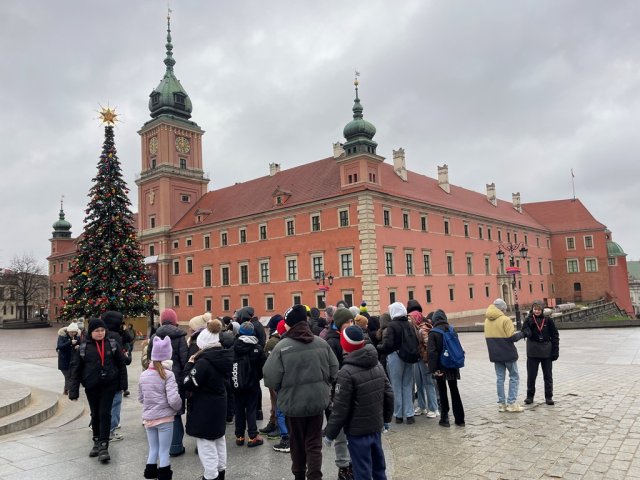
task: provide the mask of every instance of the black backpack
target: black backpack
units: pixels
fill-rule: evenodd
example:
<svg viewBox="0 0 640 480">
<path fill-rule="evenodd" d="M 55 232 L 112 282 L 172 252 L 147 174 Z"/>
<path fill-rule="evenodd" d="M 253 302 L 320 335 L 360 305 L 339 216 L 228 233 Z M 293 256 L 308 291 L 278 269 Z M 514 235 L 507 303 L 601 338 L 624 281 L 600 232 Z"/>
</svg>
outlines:
<svg viewBox="0 0 640 480">
<path fill-rule="evenodd" d="M 232 365 L 231 382 L 232 388 L 235 390 L 245 390 L 251 388 L 254 384 L 255 376 L 252 371 L 251 363 L 249 355 L 243 355 L 235 359 Z"/>
<path fill-rule="evenodd" d="M 420 360 L 419 347 L 419 343 L 416 330 L 413 324 L 408 321 L 406 326 L 401 324 L 402 333 L 401 340 L 401 345 L 397 352 L 400 359 L 406 363 L 416 363 Z"/>
</svg>

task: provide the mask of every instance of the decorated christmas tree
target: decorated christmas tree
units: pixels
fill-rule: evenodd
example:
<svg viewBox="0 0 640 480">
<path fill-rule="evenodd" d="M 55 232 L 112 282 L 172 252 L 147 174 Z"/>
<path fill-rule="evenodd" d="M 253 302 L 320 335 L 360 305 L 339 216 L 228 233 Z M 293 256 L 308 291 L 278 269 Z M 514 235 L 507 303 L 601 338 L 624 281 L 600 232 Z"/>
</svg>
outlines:
<svg viewBox="0 0 640 480">
<path fill-rule="evenodd" d="M 150 314 L 154 307 L 153 295 L 137 236 L 126 183 L 123 179 L 114 141 L 114 126 L 117 114 L 109 107 L 100 112 L 105 128 L 105 138 L 101 155 L 98 164 L 98 171 L 89 194 L 90 199 L 86 212 L 84 233 L 79 241 L 77 255 L 72 265 L 62 317 L 68 320 L 77 317 L 96 316 L 108 310 L 116 310 L 127 316 Z"/>
</svg>

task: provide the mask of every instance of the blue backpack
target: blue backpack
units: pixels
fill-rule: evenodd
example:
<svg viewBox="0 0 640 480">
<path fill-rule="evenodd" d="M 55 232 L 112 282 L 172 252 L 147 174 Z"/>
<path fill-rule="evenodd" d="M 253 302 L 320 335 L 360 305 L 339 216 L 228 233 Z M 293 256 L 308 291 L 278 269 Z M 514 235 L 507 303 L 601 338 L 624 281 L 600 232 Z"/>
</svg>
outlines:
<svg viewBox="0 0 640 480">
<path fill-rule="evenodd" d="M 443 347 L 440 356 L 440 362 L 441 366 L 447 369 L 458 369 L 464 367 L 465 353 L 460 343 L 459 339 L 452 326 L 449 326 L 448 332 L 440 328 L 432 328 L 431 332 L 437 332 L 442 335 L 443 343 Z"/>
</svg>

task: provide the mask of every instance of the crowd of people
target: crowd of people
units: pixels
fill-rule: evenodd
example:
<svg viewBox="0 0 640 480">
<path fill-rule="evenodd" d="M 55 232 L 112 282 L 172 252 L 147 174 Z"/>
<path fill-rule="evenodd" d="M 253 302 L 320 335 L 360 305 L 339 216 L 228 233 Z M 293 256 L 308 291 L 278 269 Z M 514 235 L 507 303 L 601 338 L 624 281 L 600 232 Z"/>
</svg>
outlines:
<svg viewBox="0 0 640 480">
<path fill-rule="evenodd" d="M 322 448 L 334 448 L 339 480 L 387 478 L 382 436 L 392 423 L 414 425 L 416 415 L 439 419 L 439 426 L 449 428 L 452 420 L 456 427 L 465 427 L 465 412 L 458 386 L 465 357 L 457 334 L 444 311 L 439 309 L 424 315 L 419 301 L 413 300 L 392 303 L 382 315 L 370 315 L 364 302 L 358 307 L 349 307 L 342 301 L 325 309 L 323 317 L 319 309 L 297 304 L 262 325 L 252 307 L 242 307 L 231 317 L 213 318 L 209 312 L 190 319 L 188 331 L 180 327 L 175 310 L 162 310 L 159 327 L 142 348 L 138 395 L 149 448 L 143 476 L 148 479 L 171 480 L 171 458 L 185 453 L 184 433 L 195 438 L 204 480 L 225 479 L 228 455 L 225 434 L 229 425 L 233 424 L 236 447 L 256 448 L 264 444 L 263 436 L 276 441 L 272 449 L 290 454 L 292 472 L 296 480 L 322 478 Z M 83 385 L 90 409 L 93 444 L 88 455 L 109 463 L 109 443 L 123 438 L 117 432 L 123 395 L 129 395 L 127 370 L 135 337 L 131 326 L 125 328 L 122 313 L 110 311 L 88 321 L 87 331 L 75 322 L 60 330 L 57 342 L 58 366 L 65 378 L 64 393 L 76 401 Z M 542 367 L 546 405 L 553 405 L 552 363 L 559 357 L 559 337 L 557 328 L 541 302 L 534 302 L 520 332 L 515 330 L 504 300 L 498 299 L 487 308 L 484 331 L 490 360 L 495 365 L 498 411 L 518 413 L 525 409 L 517 402 L 519 382 L 516 342 L 526 337 L 527 367 L 526 405 L 533 403 L 538 369 Z M 261 429 L 257 423 L 264 419 L 261 381 L 268 390 L 270 409 L 266 424 Z M 504 386 L 507 371 L 510 377 L 507 395 Z"/>
</svg>

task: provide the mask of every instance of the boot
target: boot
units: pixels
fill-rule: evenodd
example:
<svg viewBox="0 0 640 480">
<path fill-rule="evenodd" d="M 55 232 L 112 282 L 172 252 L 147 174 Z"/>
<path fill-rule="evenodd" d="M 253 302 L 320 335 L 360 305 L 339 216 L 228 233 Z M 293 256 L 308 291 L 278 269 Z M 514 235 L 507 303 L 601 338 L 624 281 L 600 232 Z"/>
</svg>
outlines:
<svg viewBox="0 0 640 480">
<path fill-rule="evenodd" d="M 439 425 L 445 427 L 450 427 L 450 424 L 448 415 L 442 415 L 440 421 L 439 420 Z"/>
<path fill-rule="evenodd" d="M 146 464 L 145 469 L 143 475 L 145 479 L 157 479 L 158 477 L 158 471 L 157 464 Z"/>
<path fill-rule="evenodd" d="M 225 480 L 225 470 L 223 470 L 218 472 L 218 480 Z"/>
<path fill-rule="evenodd" d="M 110 460 L 110 456 L 108 450 L 109 441 L 101 441 L 99 444 L 99 448 L 98 459 L 101 463 L 105 464 L 109 462 Z"/>
<path fill-rule="evenodd" d="M 99 454 L 99 441 L 97 437 L 93 437 L 93 446 L 89 454 L 89 457 L 97 457 Z"/>
<path fill-rule="evenodd" d="M 161 467 L 157 469 L 157 479 L 160 480 L 171 480 L 172 478 L 172 472 L 171 467 L 170 465 L 165 467 Z"/>
</svg>

